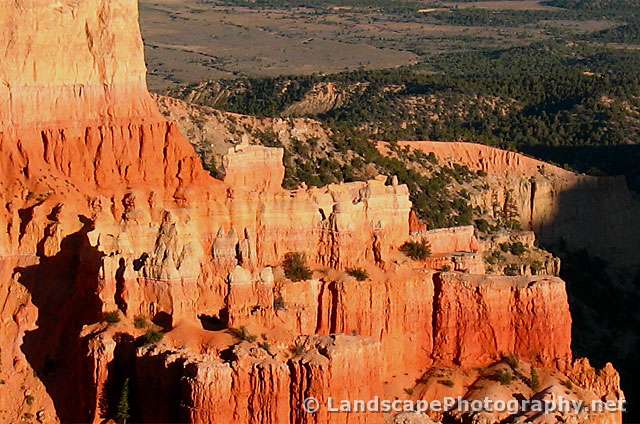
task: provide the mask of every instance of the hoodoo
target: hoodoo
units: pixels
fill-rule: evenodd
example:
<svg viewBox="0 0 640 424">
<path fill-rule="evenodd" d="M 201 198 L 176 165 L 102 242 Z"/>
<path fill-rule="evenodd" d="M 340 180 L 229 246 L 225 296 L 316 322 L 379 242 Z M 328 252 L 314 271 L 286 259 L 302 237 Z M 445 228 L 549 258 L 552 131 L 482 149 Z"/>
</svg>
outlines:
<svg viewBox="0 0 640 424">
<path fill-rule="evenodd" d="M 290 191 L 282 189 L 282 151 L 238 143 L 225 155 L 225 180 L 214 179 L 203 168 L 199 157 L 174 124 L 163 120 L 146 89 L 144 60 L 135 0 L 2 0 L 0 19 L 0 177 L 0 422 L 99 422 L 128 415 L 136 422 L 345 423 L 408 419 L 406 414 L 309 412 L 303 408 L 304 400 L 395 398 L 438 400 L 445 396 L 474 397 L 479 392 L 498 399 L 549 397 L 561 390 L 576 400 L 621 400 L 618 375 L 610 365 L 598 372 L 585 361 L 574 363 L 571 352 L 570 315 L 563 281 L 552 275 L 510 277 L 483 275 L 482 246 L 467 228 L 410 231 L 411 204 L 407 187 L 387 178 Z M 433 261 L 412 261 L 398 250 L 405 241 L 422 237 L 433 240 Z M 580 422 L 621 422 L 620 413 L 569 411 Z M 416 423 L 442 419 L 442 413 L 415 415 Z M 485 422 L 499 422 L 505 417 L 488 414 Z M 540 384 L 530 384 L 533 368 L 539 374 Z M 514 378 L 508 381 L 493 378 L 506 372 Z"/>
<path fill-rule="evenodd" d="M 107 1 L 93 0 L 77 2 L 67 1 L 26 0 L 13 2 L 5 1 L 0 14 L 2 29 L 1 44 L 3 55 L 0 71 L 3 84 L 0 88 L 0 129 L 21 128 L 66 128 L 92 125 L 111 125 L 159 121 L 160 117 L 146 89 L 146 69 L 143 57 L 143 46 L 138 23 L 138 11 L 136 2 L 124 0 Z"/>
</svg>

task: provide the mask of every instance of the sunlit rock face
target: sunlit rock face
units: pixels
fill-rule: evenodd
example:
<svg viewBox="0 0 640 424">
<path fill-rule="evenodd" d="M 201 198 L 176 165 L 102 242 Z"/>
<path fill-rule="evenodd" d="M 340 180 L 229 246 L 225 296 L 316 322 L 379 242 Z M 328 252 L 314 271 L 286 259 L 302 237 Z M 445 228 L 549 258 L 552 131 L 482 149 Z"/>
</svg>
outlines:
<svg viewBox="0 0 640 424">
<path fill-rule="evenodd" d="M 239 142 L 226 154 L 224 180 L 213 179 L 202 167 L 200 159 L 175 125 L 162 119 L 145 88 L 145 70 L 135 0 L 38 1 L 3 1 L 0 10 L 0 194 L 0 381 L 0 422 L 99 422 L 115 417 L 114 406 L 125 382 L 129 380 L 133 421 L 236 422 L 268 423 L 299 422 L 382 422 L 386 416 L 305 415 L 299 404 L 306 396 L 335 397 L 409 396 L 409 387 L 434 366 L 458 370 L 487 367 L 510 353 L 550 372 L 567 373 L 588 394 L 620 398 L 618 374 L 610 367 L 599 373 L 586 364 L 571 365 L 570 318 L 563 281 L 552 277 L 488 277 L 473 263 L 452 273 L 438 273 L 399 254 L 398 247 L 412 236 L 408 187 L 382 177 L 369 181 L 290 191 L 280 188 L 284 172 L 280 150 L 246 146 Z M 471 228 L 427 234 L 439 254 L 481 254 Z M 281 263 L 288 252 L 304 253 L 313 272 L 311 278 L 293 282 L 284 275 Z M 346 273 L 360 266 L 368 274 L 361 282 Z M 412 230 L 425 230 L 413 221 Z"/>
<path fill-rule="evenodd" d="M 98 123 L 123 122 L 157 119 L 158 115 L 146 89 L 146 69 L 143 57 L 143 46 L 139 29 L 137 3 L 126 0 L 90 0 L 82 1 L 21 0 L 4 2 L 0 12 L 0 25 L 2 32 L 0 43 L 3 59 L 0 65 L 0 123 L 0 129 L 46 124 L 50 126 L 67 127 L 86 121 Z"/>
</svg>

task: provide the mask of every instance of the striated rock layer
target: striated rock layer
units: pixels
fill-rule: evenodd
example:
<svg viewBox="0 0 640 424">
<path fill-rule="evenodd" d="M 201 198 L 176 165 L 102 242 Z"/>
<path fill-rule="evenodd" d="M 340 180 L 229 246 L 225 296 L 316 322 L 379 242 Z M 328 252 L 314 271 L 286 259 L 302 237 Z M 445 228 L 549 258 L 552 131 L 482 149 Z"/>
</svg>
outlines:
<svg viewBox="0 0 640 424">
<path fill-rule="evenodd" d="M 570 317 L 562 281 L 552 277 L 497 278 L 456 273 L 434 274 L 427 263 L 412 263 L 398 252 L 399 245 L 424 229 L 411 219 L 408 188 L 382 177 L 369 181 L 293 191 L 282 190 L 282 151 L 238 144 L 227 152 L 224 181 L 211 178 L 175 125 L 162 120 L 145 88 L 142 51 L 135 0 L 103 0 L 69 1 L 19 0 L 5 3 L 0 11 L 0 46 L 5 55 L 0 65 L 0 303 L 0 383 L 0 422 L 98 422 L 115 417 L 118 399 L 127 383 L 135 422 L 242 422 L 265 423 L 381 422 L 385 416 L 306 414 L 299 407 L 305 397 L 368 398 L 376 395 L 397 397 L 430 367 L 485 367 L 511 354 L 542 368 L 572 373 L 575 383 L 600 396 L 621 398 L 617 373 L 609 367 L 599 373 L 583 362 L 572 366 L 569 329 Z M 475 255 L 480 248 L 469 228 L 424 234 L 443 257 L 456 253 Z M 288 252 L 300 252 L 314 271 L 310 279 L 294 282 L 283 273 L 281 262 Z M 455 270 L 480 272 L 469 259 Z"/>
</svg>

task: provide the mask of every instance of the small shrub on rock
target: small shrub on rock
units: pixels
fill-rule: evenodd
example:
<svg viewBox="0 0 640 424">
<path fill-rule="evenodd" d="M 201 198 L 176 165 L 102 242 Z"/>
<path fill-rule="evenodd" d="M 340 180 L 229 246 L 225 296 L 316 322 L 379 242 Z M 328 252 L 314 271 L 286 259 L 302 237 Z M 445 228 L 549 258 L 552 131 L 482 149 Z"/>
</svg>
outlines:
<svg viewBox="0 0 640 424">
<path fill-rule="evenodd" d="M 148 324 L 146 319 L 145 317 L 141 315 L 138 315 L 134 317 L 134 327 L 138 329 L 142 329 L 146 327 L 147 327 Z"/>
<path fill-rule="evenodd" d="M 543 264 L 539 261 L 535 260 L 530 265 L 531 270 L 534 275 L 538 275 L 543 269 L 544 268 Z"/>
<path fill-rule="evenodd" d="M 507 276 L 517 276 L 520 274 L 520 270 L 518 266 L 514 264 L 508 264 L 504 269 L 504 274 Z"/>
<path fill-rule="evenodd" d="M 474 223 L 476 227 L 479 231 L 484 233 L 488 233 L 491 231 L 491 227 L 487 220 L 483 219 L 475 219 Z"/>
<path fill-rule="evenodd" d="M 500 382 L 501 385 L 508 385 L 512 383 L 513 379 L 513 375 L 509 371 L 505 370 L 500 370 L 494 375 L 494 379 L 499 382 Z"/>
<path fill-rule="evenodd" d="M 535 392 L 539 391 L 540 386 L 539 377 L 537 372 L 535 368 L 531 367 L 530 385 L 531 389 Z"/>
<path fill-rule="evenodd" d="M 114 324 L 119 322 L 120 321 L 120 317 L 118 311 L 109 311 L 111 312 L 107 312 L 103 313 L 103 320 L 108 323 L 110 324 Z"/>
<path fill-rule="evenodd" d="M 567 388 L 567 389 L 572 390 L 573 388 L 573 383 L 569 380 L 563 380 L 565 381 L 561 381 L 561 384 Z"/>
<path fill-rule="evenodd" d="M 431 247 L 429 243 L 424 239 L 418 241 L 407 241 L 400 247 L 400 251 L 410 258 L 417 261 L 420 260 L 424 260 L 431 255 Z"/>
<path fill-rule="evenodd" d="M 523 243 L 519 242 L 515 242 L 517 243 L 512 243 L 509 247 L 510 253 L 516 256 L 522 256 L 526 251 L 527 250 Z"/>
<path fill-rule="evenodd" d="M 312 273 L 306 262 L 306 257 L 304 254 L 297 252 L 290 252 L 285 255 L 283 266 L 286 277 L 294 282 L 311 279 Z"/>
<path fill-rule="evenodd" d="M 367 271 L 361 268 L 351 268 L 347 270 L 347 274 L 353 277 L 358 281 L 364 281 L 368 279 L 369 277 Z"/>
<path fill-rule="evenodd" d="M 492 265 L 495 265 L 501 263 L 505 261 L 505 258 L 500 251 L 494 250 L 496 251 L 492 251 L 490 255 L 486 257 L 485 256 L 485 260 L 488 264 Z"/>
<path fill-rule="evenodd" d="M 245 326 L 238 327 L 240 328 L 230 330 L 232 334 L 242 341 L 253 342 L 257 341 L 257 336 L 254 335 L 249 332 Z"/>
<path fill-rule="evenodd" d="M 285 310 L 286 310 L 286 304 L 282 296 L 280 295 L 279 295 L 275 297 L 273 302 L 273 306 L 276 311 Z"/>
<path fill-rule="evenodd" d="M 438 383 L 451 388 L 455 385 L 453 381 L 449 379 L 444 379 L 446 380 L 438 380 Z"/>
<path fill-rule="evenodd" d="M 153 330 L 149 330 L 143 337 L 144 343 L 145 345 L 154 344 L 158 343 L 159 342 L 163 339 L 164 335 L 163 333 Z"/>
</svg>

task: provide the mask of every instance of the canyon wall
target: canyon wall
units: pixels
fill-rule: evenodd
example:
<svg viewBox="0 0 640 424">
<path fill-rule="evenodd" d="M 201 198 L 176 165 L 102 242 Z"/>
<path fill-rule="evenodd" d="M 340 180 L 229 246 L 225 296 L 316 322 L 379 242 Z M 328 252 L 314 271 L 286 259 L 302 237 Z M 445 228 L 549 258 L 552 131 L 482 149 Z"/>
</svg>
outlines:
<svg viewBox="0 0 640 424">
<path fill-rule="evenodd" d="M 457 163 L 465 165 L 473 170 L 486 172 L 489 189 L 472 195 L 473 206 L 478 206 L 491 215 L 498 209 L 502 209 L 506 203 L 512 203 L 522 227 L 534 231 L 542 242 L 554 244 L 564 240 L 571 249 L 585 249 L 595 256 L 600 256 L 615 267 L 634 270 L 640 266 L 640 253 L 637 248 L 640 243 L 640 226 L 633 223 L 640 214 L 640 200 L 637 195 L 629 190 L 624 177 L 594 177 L 576 174 L 553 165 L 536 160 L 514 152 L 503 151 L 492 147 L 470 143 L 421 142 L 401 142 L 397 144 L 433 154 L 445 163 Z M 629 275 L 635 275 L 632 270 Z"/>
<path fill-rule="evenodd" d="M 1 211 L 2 297 L 2 342 L 0 375 L 3 386 L 2 422 L 14 422 L 32 417 L 49 422 L 84 421 L 97 412 L 96 388 L 102 386 L 90 378 L 92 368 L 102 369 L 96 378 L 105 379 L 104 363 L 109 363 L 109 348 L 90 348 L 93 339 L 82 328 L 102 320 L 103 313 L 117 311 L 131 320 L 139 314 L 151 319 L 168 316 L 170 325 L 197 319 L 198 314 L 213 314 L 225 307 L 228 272 L 240 263 L 249 269 L 279 263 L 287 251 L 304 252 L 312 264 L 339 268 L 365 261 L 383 260 L 407 235 L 410 204 L 406 186 L 386 186 L 383 180 L 286 193 L 280 188 L 284 171 L 277 149 L 233 148 L 225 182 L 211 178 L 200 164 L 200 159 L 174 125 L 162 119 L 145 87 L 145 69 L 135 1 L 46 2 L 39 1 L 17 1 L 2 7 L 0 43 L 5 54 L 0 69 L 3 82 L 0 109 L 0 165 Z"/>
<path fill-rule="evenodd" d="M 1 319 L 0 346 L 0 422 L 101 422 L 115 417 L 114 409 L 124 387 L 128 387 L 134 421 L 295 423 L 368 422 L 386 417 L 329 416 L 325 411 L 307 415 L 299 408 L 303 398 L 402 396 L 399 380 L 410 386 L 432 366 L 462 369 L 490 366 L 506 355 L 514 355 L 551 372 L 565 373 L 573 369 L 569 330 L 570 318 L 563 281 L 553 277 L 495 277 L 465 273 L 435 273 L 426 263 L 409 261 L 397 248 L 410 238 L 410 201 L 407 187 L 381 177 L 368 181 L 289 191 L 282 189 L 282 151 L 234 142 L 225 159 L 225 180 L 214 179 L 204 170 L 197 154 L 175 125 L 162 119 L 145 88 L 145 73 L 135 0 L 100 0 L 72 1 L 6 0 L 0 13 L 0 45 L 3 51 L 0 114 L 0 306 Z M 469 227 L 427 234 L 443 255 L 480 253 Z M 600 375 L 584 364 L 577 380 L 589 385 L 584 396 L 603 390 L 613 399 L 622 398 L 615 370 Z M 289 277 L 281 262 L 291 251 L 305 256 L 312 278 Z"/>
<path fill-rule="evenodd" d="M 269 295 L 269 284 L 264 281 L 232 281 L 229 295 L 230 321 L 252 334 L 268 334 L 269 339 L 246 340 L 219 355 L 209 351 L 202 353 L 171 348 L 169 343 L 140 350 L 137 362 L 142 381 L 154 381 L 158 375 L 173 374 L 174 382 L 155 385 L 159 389 L 143 394 L 151 399 L 161 399 L 163 404 L 183 405 L 169 414 L 171 420 L 198 423 L 217 422 L 221 413 L 245 422 L 266 423 L 283 421 L 283 417 L 291 417 L 291 422 L 384 422 L 384 414 L 329 414 L 325 408 L 316 415 L 305 413 L 301 406 L 305 398 L 313 396 L 323 403 L 329 399 L 368 399 L 393 393 L 394 387 L 386 381 L 399 373 L 406 381 L 415 382 L 429 367 L 449 367 L 471 369 L 500 361 L 506 354 L 527 359 L 536 367 L 565 370 L 571 365 L 570 336 L 570 319 L 563 282 L 554 277 L 520 278 L 477 276 L 473 278 L 456 273 L 442 274 L 406 270 L 385 275 L 389 282 L 378 276 L 362 283 L 343 275 L 333 279 L 283 283 L 279 290 L 283 298 L 282 306 L 275 305 Z M 145 421 L 159 420 L 168 413 L 145 408 Z M 165 384 L 175 384 L 182 387 L 175 400 L 165 399 L 169 391 Z M 300 336 L 296 334 L 318 334 L 314 336 Z M 232 398 L 232 407 L 224 406 Z"/>
</svg>

